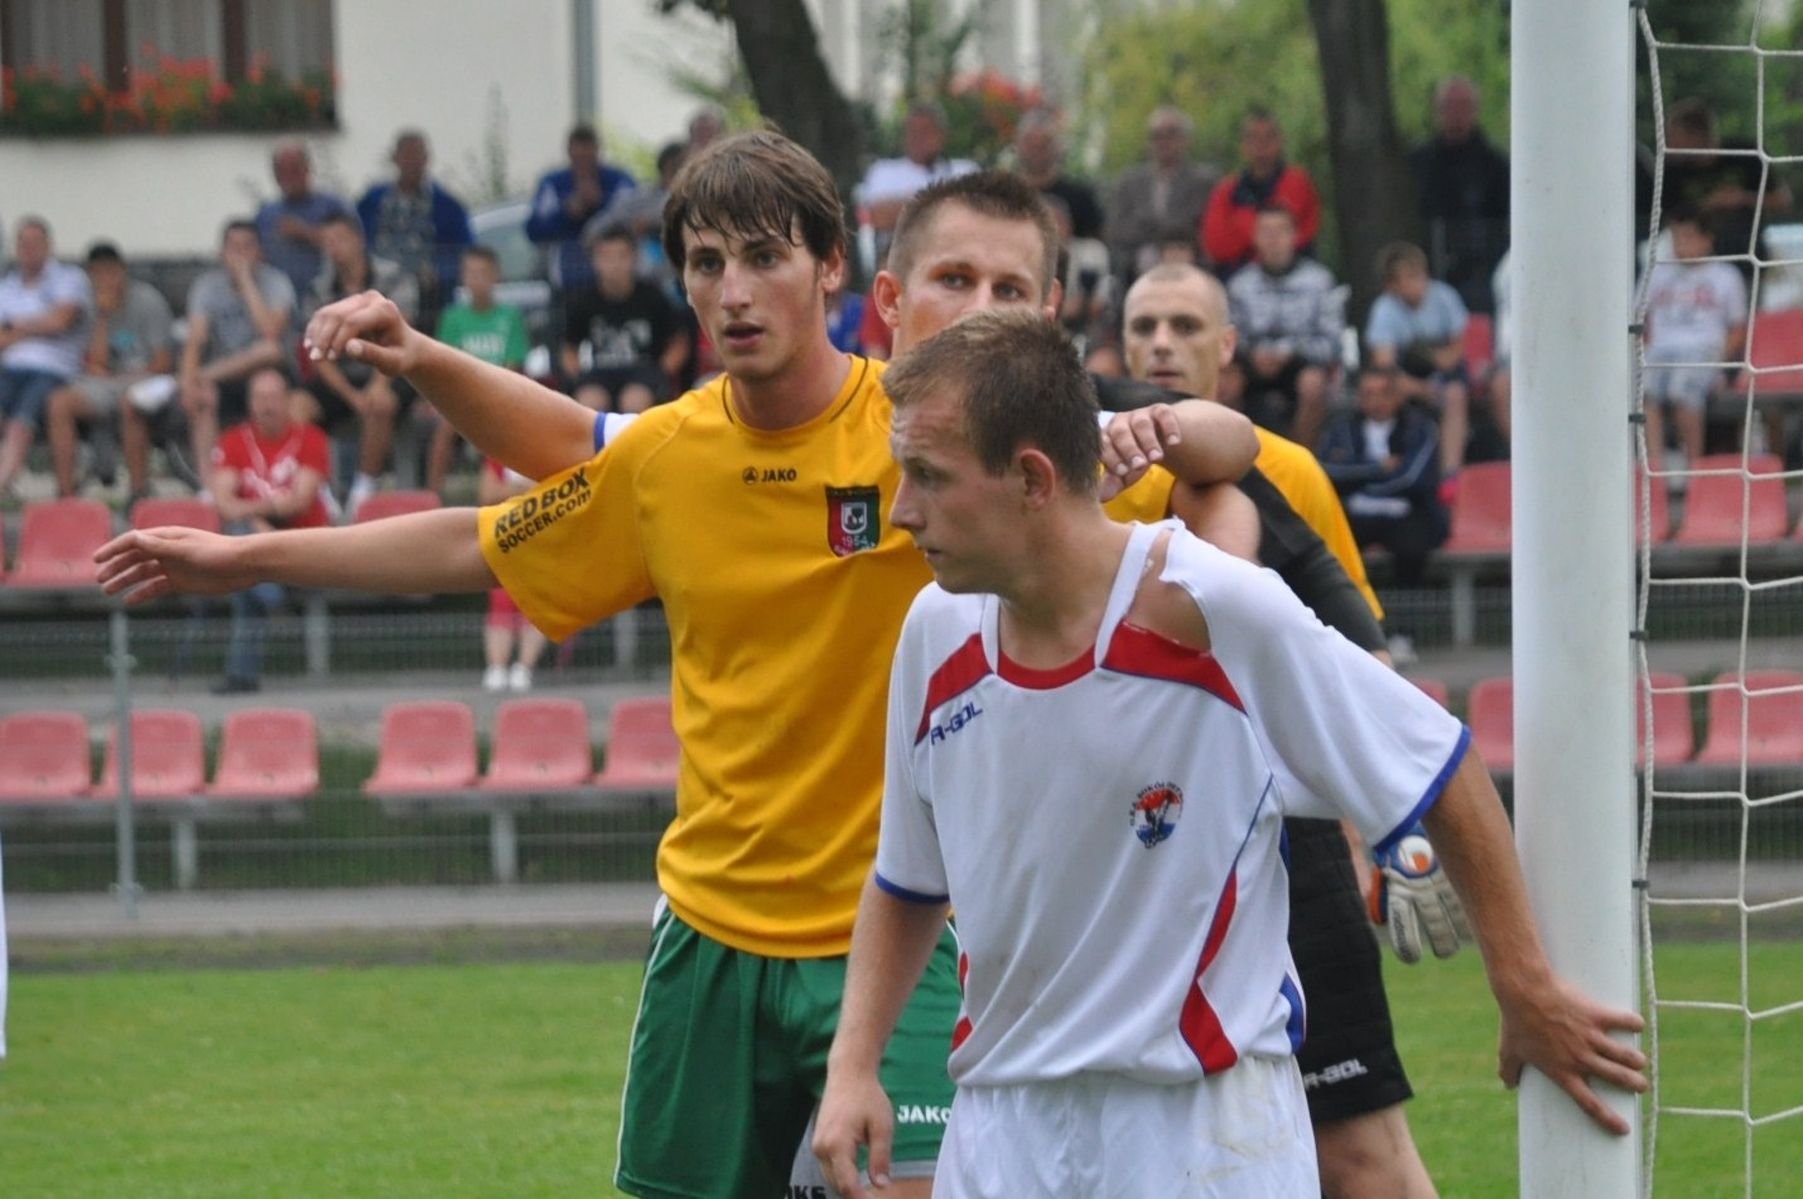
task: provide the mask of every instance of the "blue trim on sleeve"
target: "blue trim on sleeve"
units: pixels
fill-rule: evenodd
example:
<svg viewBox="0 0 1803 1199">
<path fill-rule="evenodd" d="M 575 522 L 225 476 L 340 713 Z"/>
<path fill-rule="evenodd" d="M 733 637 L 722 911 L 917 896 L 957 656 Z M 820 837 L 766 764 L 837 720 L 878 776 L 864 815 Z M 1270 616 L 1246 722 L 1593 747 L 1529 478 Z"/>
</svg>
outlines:
<svg viewBox="0 0 1803 1199">
<path fill-rule="evenodd" d="M 1280 994 L 1289 1005 L 1290 1014 L 1286 1022 L 1286 1030 L 1289 1040 L 1292 1054 L 1299 1053 L 1304 1043 L 1306 1030 L 1305 1006 L 1299 988 L 1289 975 L 1285 973 L 1280 985 Z"/>
<path fill-rule="evenodd" d="M 1462 723 L 1460 737 L 1447 761 L 1429 785 L 1421 799 L 1406 817 L 1401 820 L 1387 836 L 1369 848 L 1373 856 L 1380 856 L 1388 852 L 1434 805 L 1461 764 L 1470 746 L 1471 737 L 1470 728 Z"/>
<path fill-rule="evenodd" d="M 878 872 L 873 871 L 874 882 L 884 891 L 906 902 L 929 905 L 949 903 L 949 895 L 936 896 L 914 891 L 896 884 L 885 878 Z"/>
<path fill-rule="evenodd" d="M 606 413 L 597 413 L 594 423 L 592 437 L 594 450 L 598 453 L 604 449 L 606 444 L 605 427 Z"/>
</svg>

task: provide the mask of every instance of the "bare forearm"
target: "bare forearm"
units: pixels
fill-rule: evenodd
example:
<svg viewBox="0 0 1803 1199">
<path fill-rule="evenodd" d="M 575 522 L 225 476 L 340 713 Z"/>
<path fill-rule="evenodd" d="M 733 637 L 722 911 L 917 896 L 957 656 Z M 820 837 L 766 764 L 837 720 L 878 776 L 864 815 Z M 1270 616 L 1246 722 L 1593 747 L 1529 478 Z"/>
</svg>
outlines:
<svg viewBox="0 0 1803 1199">
<path fill-rule="evenodd" d="M 409 381 L 480 451 L 530 479 L 544 478 L 594 457 L 594 412 L 520 374 L 484 362 L 439 343 L 424 338 L 416 364 L 407 374 Z"/>
<path fill-rule="evenodd" d="M 906 902 L 881 890 L 873 876 L 865 884 L 855 924 L 837 1032 L 829 1055 L 829 1069 L 875 1072 L 888 1039 L 931 956 L 945 923 L 946 905 Z"/>
<path fill-rule="evenodd" d="M 1493 993 L 1503 1002 L 1547 982 L 1552 970 L 1539 938 L 1507 815 L 1476 749 L 1472 748 L 1423 822 L 1449 878 L 1460 897 L 1475 933 Z"/>
<path fill-rule="evenodd" d="M 1185 400 L 1173 405 L 1173 412 L 1178 418 L 1182 439 L 1165 447 L 1165 467 L 1180 480 L 1197 485 L 1238 480 L 1252 466 L 1259 452 L 1259 445 L 1252 422 L 1243 415 L 1220 404 L 1202 400 Z"/>
<path fill-rule="evenodd" d="M 376 593 L 431 593 L 487 590 L 497 584 L 481 553 L 475 509 L 460 508 L 436 510 L 339 528 L 291 530 L 245 537 L 238 548 L 243 564 L 257 579 L 304 587 L 350 589 Z"/>
</svg>

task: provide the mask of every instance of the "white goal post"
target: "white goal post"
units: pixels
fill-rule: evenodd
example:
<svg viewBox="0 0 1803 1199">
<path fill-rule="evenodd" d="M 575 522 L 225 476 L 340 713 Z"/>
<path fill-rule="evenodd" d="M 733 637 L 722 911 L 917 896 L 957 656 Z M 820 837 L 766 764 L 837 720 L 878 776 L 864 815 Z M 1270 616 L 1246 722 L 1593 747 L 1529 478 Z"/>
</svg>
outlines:
<svg viewBox="0 0 1803 1199">
<path fill-rule="evenodd" d="M 1634 762 L 1634 560 L 1631 405 L 1633 242 L 1634 10 L 1627 0 L 1514 0 L 1511 38 L 1511 279 L 1514 387 L 1512 592 L 1516 838 L 1540 927 L 1555 969 L 1602 1004 L 1640 1008 L 1633 885 L 1637 839 Z M 1538 1199 L 1633 1199 L 1641 1177 L 1638 1103 L 1632 1095 L 1607 1093 L 1636 1131 L 1619 1139 L 1597 1129 L 1547 1078 L 1529 1070 L 1519 1103 L 1520 1194 Z"/>
</svg>

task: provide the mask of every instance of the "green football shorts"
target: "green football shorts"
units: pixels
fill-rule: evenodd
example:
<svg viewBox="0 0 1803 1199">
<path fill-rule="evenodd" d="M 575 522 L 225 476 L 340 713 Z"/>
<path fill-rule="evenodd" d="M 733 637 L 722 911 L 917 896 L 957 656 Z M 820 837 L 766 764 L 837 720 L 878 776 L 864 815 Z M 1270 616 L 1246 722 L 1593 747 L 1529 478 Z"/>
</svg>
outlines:
<svg viewBox="0 0 1803 1199">
<path fill-rule="evenodd" d="M 837 1025 L 846 958 L 779 959 L 733 950 L 695 931 L 666 909 L 656 923 L 632 1037 L 622 1107 L 615 1186 L 643 1199 L 766 1199 L 784 1194 L 801 1136 L 824 1088 L 827 1054 Z M 954 1092 L 945 1066 L 961 999 L 956 977 L 956 941 L 948 926 L 888 1045 L 880 1077 L 896 1109 L 894 1154 L 897 1177 L 931 1175 Z"/>
</svg>

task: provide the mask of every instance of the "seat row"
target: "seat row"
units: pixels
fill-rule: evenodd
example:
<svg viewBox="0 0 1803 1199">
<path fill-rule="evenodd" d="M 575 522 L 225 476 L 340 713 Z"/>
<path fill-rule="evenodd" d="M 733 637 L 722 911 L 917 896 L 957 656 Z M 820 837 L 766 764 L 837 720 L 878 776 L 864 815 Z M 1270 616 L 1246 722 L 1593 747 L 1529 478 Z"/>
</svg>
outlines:
<svg viewBox="0 0 1803 1199">
<path fill-rule="evenodd" d="M 1741 675 L 1722 673 L 1706 684 L 1707 735 L 1699 747 L 1693 733 L 1690 694 L 1698 689 L 1678 674 L 1656 673 L 1649 676 L 1652 724 L 1652 763 L 1656 768 L 1703 767 L 1738 767 L 1744 759 L 1749 768 L 1803 767 L 1803 673 L 1769 669 Z M 1466 721 L 1481 757 L 1494 771 L 1509 772 L 1514 766 L 1513 679 L 1499 676 L 1473 684 L 1466 698 Z M 1445 707 L 1449 698 L 1445 684 L 1427 677 L 1411 680 Z M 1637 758 L 1644 758 L 1647 734 L 1642 706 L 1636 738 Z"/>
<path fill-rule="evenodd" d="M 0 583 L 6 588 L 35 591 L 96 592 L 93 554 L 115 534 L 113 510 L 97 500 L 57 499 L 29 503 L 22 509 L 18 547 L 9 568 L 0 572 Z M 132 509 L 128 527 L 138 529 L 169 525 L 220 531 L 220 519 L 212 504 L 199 497 L 157 497 L 140 500 Z M 405 490 L 377 492 L 362 502 L 355 515 L 357 523 L 436 508 L 441 504 L 435 492 Z M 0 562 L 5 560 L 4 535 L 0 531 Z"/>
<path fill-rule="evenodd" d="M 500 882 L 517 878 L 516 812 L 525 808 L 610 806 L 635 798 L 656 802 L 673 796 L 680 753 L 666 698 L 621 701 L 612 710 L 604 769 L 594 771 L 587 708 L 576 699 L 527 698 L 499 705 L 487 770 L 479 769 L 475 720 L 469 705 L 446 700 L 395 704 L 384 712 L 376 767 L 361 789 L 387 811 L 450 810 L 486 814 L 490 819 L 492 865 Z M 207 782 L 205 738 L 199 716 L 185 710 L 138 710 L 131 717 L 132 799 L 150 813 L 170 820 L 177 885 L 191 888 L 198 874 L 198 824 L 260 818 L 299 820 L 304 800 L 319 789 L 318 739 L 314 717 L 303 709 L 257 708 L 236 711 L 224 722 L 213 780 Z M 109 736 L 100 778 L 92 778 L 90 730 L 84 717 L 72 711 L 33 711 L 0 718 L 0 820 L 93 821 L 107 818 L 120 793 L 117 736 Z"/>
</svg>

